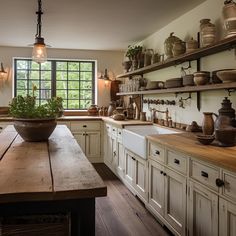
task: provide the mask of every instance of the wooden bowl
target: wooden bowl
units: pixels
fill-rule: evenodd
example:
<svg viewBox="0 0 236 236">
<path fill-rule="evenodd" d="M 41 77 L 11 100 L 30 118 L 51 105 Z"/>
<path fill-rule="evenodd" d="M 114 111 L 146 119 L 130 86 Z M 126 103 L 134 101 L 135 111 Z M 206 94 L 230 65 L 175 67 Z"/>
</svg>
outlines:
<svg viewBox="0 0 236 236">
<path fill-rule="evenodd" d="M 236 82 L 236 69 L 230 69 L 228 70 L 222 70 L 217 72 L 216 74 L 220 79 L 224 83 L 232 82 Z"/>
<path fill-rule="evenodd" d="M 213 141 L 215 138 L 215 136 L 213 135 L 209 135 L 199 134 L 201 135 L 196 135 L 197 140 L 202 144 L 207 145 L 208 145 L 213 142 Z"/>
</svg>

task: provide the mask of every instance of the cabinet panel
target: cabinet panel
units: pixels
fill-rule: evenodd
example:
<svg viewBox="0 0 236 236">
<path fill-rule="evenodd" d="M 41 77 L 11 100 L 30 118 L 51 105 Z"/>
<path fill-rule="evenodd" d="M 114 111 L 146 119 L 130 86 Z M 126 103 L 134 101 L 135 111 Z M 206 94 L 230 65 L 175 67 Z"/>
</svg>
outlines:
<svg viewBox="0 0 236 236">
<path fill-rule="evenodd" d="M 118 139 L 117 144 L 117 171 L 118 175 L 122 178 L 124 177 L 124 166 L 125 162 L 124 149 L 123 145 Z"/>
<path fill-rule="evenodd" d="M 166 180 L 165 187 L 165 217 L 170 224 L 182 235 L 185 235 L 186 225 L 186 203 L 187 205 L 186 196 L 186 177 L 181 176 L 183 175 L 178 174 L 173 171 L 166 169 L 165 170 L 166 175 L 165 182 Z"/>
<path fill-rule="evenodd" d="M 134 155 L 128 151 L 126 149 L 125 154 L 125 180 L 126 180 L 128 184 L 132 186 L 134 181 L 135 175 L 135 162 Z"/>
<path fill-rule="evenodd" d="M 165 184 L 164 177 L 161 173 L 164 171 L 164 167 L 161 165 L 151 160 L 149 162 L 149 203 L 157 212 L 163 216 L 164 214 L 164 186 Z"/>
<path fill-rule="evenodd" d="M 83 132 L 75 132 L 77 133 L 73 133 L 73 135 L 77 141 L 85 155 L 86 155 L 86 150 L 85 137 L 85 133 Z"/>
<path fill-rule="evenodd" d="M 226 236 L 235 236 L 236 234 L 236 205 L 232 203 L 221 198 L 219 200 L 219 235 Z"/>
<path fill-rule="evenodd" d="M 136 156 L 135 159 L 136 159 L 135 162 L 135 188 L 140 196 L 147 200 L 148 184 L 148 177 L 147 170 L 148 172 L 146 161 Z"/>
<path fill-rule="evenodd" d="M 100 132 L 96 131 L 96 132 L 87 131 L 89 132 L 86 132 L 86 140 L 85 138 L 86 146 L 86 156 L 89 158 L 93 158 L 100 157 L 101 148 L 99 147 L 101 146 L 100 141 Z"/>
<path fill-rule="evenodd" d="M 112 164 L 113 157 L 112 150 L 113 141 L 111 137 L 112 136 L 105 135 L 104 138 L 105 138 L 104 147 L 104 151 L 105 159 L 108 164 Z"/>
<path fill-rule="evenodd" d="M 215 235 L 213 236 L 218 235 L 218 196 L 205 188 L 197 184 L 190 181 L 190 194 L 188 200 L 188 206 L 189 212 L 188 216 L 189 230 L 189 235 L 204 236 Z"/>
<path fill-rule="evenodd" d="M 232 200 L 236 201 L 236 176 L 229 172 L 223 171 L 223 179 L 224 183 L 223 190 L 223 195 L 232 199 Z"/>
</svg>

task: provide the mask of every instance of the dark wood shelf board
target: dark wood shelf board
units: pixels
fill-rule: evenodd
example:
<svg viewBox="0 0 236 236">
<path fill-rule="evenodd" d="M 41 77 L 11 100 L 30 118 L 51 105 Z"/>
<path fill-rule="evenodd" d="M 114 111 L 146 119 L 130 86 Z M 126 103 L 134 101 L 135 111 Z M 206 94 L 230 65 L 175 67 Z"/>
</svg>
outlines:
<svg viewBox="0 0 236 236">
<path fill-rule="evenodd" d="M 236 47 L 236 37 L 231 37 L 222 40 L 212 45 L 198 49 L 193 52 L 184 54 L 174 58 L 168 59 L 163 62 L 153 64 L 127 73 L 118 75 L 117 78 L 121 78 L 130 77 L 136 75 L 140 75 L 158 70 L 183 63 L 183 62 L 196 60 L 201 58 L 202 57 L 208 56 L 216 53 L 224 51 L 229 49 L 229 50 Z"/>
<path fill-rule="evenodd" d="M 137 91 L 133 92 L 117 93 L 117 95 L 125 96 L 128 95 L 136 95 L 143 94 L 141 95 L 150 94 L 156 94 L 173 93 L 177 93 L 192 92 L 196 92 L 213 90 L 226 89 L 231 89 L 236 88 L 236 82 L 233 82 L 231 83 L 213 84 L 197 86 L 190 86 L 174 88 L 165 89 L 151 90 Z"/>
</svg>

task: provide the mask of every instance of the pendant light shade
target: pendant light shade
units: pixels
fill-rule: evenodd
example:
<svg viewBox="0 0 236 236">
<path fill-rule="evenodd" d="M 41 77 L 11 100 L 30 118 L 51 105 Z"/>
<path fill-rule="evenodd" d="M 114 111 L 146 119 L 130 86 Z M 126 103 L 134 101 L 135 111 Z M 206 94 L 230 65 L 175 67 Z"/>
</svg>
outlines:
<svg viewBox="0 0 236 236">
<path fill-rule="evenodd" d="M 38 11 L 36 12 L 37 18 L 37 32 L 35 36 L 35 42 L 33 48 L 32 56 L 32 60 L 38 63 L 42 63 L 46 61 L 47 61 L 46 43 L 45 45 L 44 40 L 44 39 L 45 38 L 41 37 L 41 26 L 42 28 L 41 15 L 43 14 L 42 9 L 42 5 L 41 0 L 38 0 Z"/>
</svg>

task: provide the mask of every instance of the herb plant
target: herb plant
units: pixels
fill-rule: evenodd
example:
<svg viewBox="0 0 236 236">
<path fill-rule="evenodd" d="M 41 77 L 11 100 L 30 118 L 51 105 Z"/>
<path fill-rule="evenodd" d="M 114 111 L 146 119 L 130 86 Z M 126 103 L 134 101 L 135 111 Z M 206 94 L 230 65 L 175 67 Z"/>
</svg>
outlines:
<svg viewBox="0 0 236 236">
<path fill-rule="evenodd" d="M 25 97 L 24 97 L 20 95 L 18 96 L 13 98 L 10 104 L 9 105 L 9 111 L 10 115 L 16 118 L 36 118 L 34 119 L 41 118 L 56 118 L 61 116 L 63 112 L 63 108 L 62 104 L 63 100 L 61 97 L 54 97 L 50 99 L 48 99 L 46 104 L 44 104 L 37 106 L 36 103 L 36 98 L 37 97 L 28 95 Z"/>
</svg>

